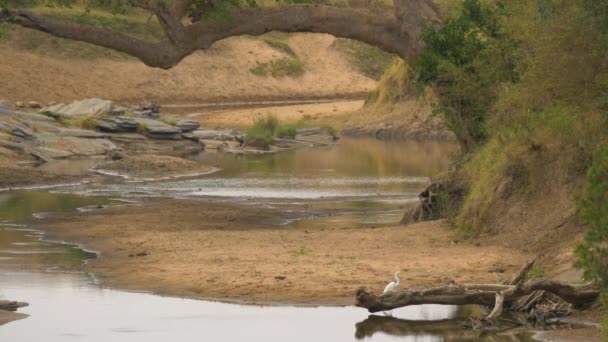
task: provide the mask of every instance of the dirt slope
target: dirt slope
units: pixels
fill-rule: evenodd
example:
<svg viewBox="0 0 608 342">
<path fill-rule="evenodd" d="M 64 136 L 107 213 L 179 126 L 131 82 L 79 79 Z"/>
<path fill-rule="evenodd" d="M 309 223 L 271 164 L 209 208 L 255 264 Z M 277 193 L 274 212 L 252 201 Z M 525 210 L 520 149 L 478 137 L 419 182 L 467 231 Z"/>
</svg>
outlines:
<svg viewBox="0 0 608 342">
<path fill-rule="evenodd" d="M 43 102 L 75 100 L 92 96 L 130 102 L 138 102 L 144 99 L 166 103 L 208 101 L 226 99 L 269 99 L 347 97 L 362 97 L 375 86 L 375 82 L 353 70 L 341 53 L 331 46 L 335 38 L 329 35 L 313 34 L 296 34 L 289 39 L 289 43 L 305 65 L 306 73 L 298 78 L 277 78 L 256 76 L 249 71 L 258 62 L 262 63 L 287 56 L 260 40 L 244 37 L 232 38 L 218 43 L 209 50 L 199 52 L 187 58 L 171 70 L 150 69 L 137 60 L 95 59 L 80 59 L 34 54 L 5 45 L 0 47 L 0 97 L 13 101 L 28 101 L 33 100 Z"/>
</svg>

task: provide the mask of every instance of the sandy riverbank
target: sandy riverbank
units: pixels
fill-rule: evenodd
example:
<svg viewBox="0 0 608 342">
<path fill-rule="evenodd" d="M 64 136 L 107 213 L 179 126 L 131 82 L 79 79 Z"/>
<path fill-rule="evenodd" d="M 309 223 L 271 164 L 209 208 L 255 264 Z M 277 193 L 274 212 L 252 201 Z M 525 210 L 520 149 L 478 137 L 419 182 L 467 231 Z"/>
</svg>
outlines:
<svg viewBox="0 0 608 342">
<path fill-rule="evenodd" d="M 101 252 L 101 258 L 84 266 L 85 270 L 97 274 L 102 285 L 122 289 L 148 291 L 168 295 L 263 303 L 286 302 L 304 304 L 352 304 L 355 290 L 363 285 L 379 293 L 397 269 L 402 272 L 403 287 L 423 287 L 444 284 L 450 279 L 463 283 L 496 281 L 492 270 L 503 267 L 508 273 L 515 271 L 528 256 L 499 246 L 454 243 L 454 235 L 439 222 L 429 222 L 406 227 L 312 230 L 270 228 L 274 214 L 258 208 L 238 208 L 206 202 L 179 200 L 159 200 L 155 205 L 132 207 L 117 207 L 91 214 L 82 214 L 42 226 L 54 238 L 74 241 Z"/>
</svg>

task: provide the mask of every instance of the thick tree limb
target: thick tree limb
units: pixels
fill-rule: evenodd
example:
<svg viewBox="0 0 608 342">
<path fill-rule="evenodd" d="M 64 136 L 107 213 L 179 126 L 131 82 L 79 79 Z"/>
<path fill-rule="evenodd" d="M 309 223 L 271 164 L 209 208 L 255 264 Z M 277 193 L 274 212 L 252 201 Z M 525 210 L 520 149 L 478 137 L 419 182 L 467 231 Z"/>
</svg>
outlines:
<svg viewBox="0 0 608 342">
<path fill-rule="evenodd" d="M 494 319 L 500 315 L 502 308 L 496 309 L 498 305 L 510 306 L 522 298 L 538 291 L 544 291 L 556 296 L 573 305 L 585 305 L 594 302 L 599 296 L 600 292 L 593 283 L 582 285 L 575 285 L 547 279 L 534 279 L 521 283 L 526 276 L 533 263 L 533 259 L 525 265 L 509 282 L 513 285 L 492 284 L 454 285 L 425 289 L 405 289 L 376 296 L 363 289 L 358 289 L 356 293 L 356 305 L 366 309 L 370 312 L 386 311 L 411 305 L 432 304 L 455 305 L 467 305 L 471 304 L 489 306 L 495 306 L 495 310 L 489 315 Z"/>
<path fill-rule="evenodd" d="M 404 58 L 410 58 L 419 51 L 420 45 L 418 38 L 423 20 L 439 20 L 438 12 L 432 0 L 394 0 L 395 13 L 377 13 L 367 9 L 347 8 L 305 4 L 241 9 L 237 11 L 223 21 L 206 21 L 184 26 L 182 20 L 188 7 L 192 4 L 192 0 L 176 0 L 170 9 L 160 2 L 141 0 L 131 0 L 139 7 L 148 9 L 155 14 L 166 35 L 166 39 L 159 43 L 149 43 L 111 30 L 45 17 L 26 10 L 16 9 L 0 9 L 0 22 L 7 22 L 48 33 L 59 37 L 81 41 L 123 52 L 138 58 L 149 66 L 167 69 L 172 67 L 194 51 L 209 48 L 215 42 L 233 36 L 246 35 L 260 35 L 270 31 L 327 33 L 339 37 L 355 39 L 397 54 Z"/>
</svg>

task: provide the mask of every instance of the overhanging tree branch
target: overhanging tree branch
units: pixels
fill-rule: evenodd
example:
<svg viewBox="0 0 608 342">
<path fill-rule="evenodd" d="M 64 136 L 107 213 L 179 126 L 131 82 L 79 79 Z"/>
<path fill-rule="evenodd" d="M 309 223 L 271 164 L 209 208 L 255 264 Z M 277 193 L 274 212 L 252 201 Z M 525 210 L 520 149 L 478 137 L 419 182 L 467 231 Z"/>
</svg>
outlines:
<svg viewBox="0 0 608 342">
<path fill-rule="evenodd" d="M 59 37 L 81 41 L 123 52 L 138 58 L 149 66 L 169 69 L 196 50 L 209 48 L 214 42 L 233 36 L 246 35 L 260 35 L 270 31 L 327 33 L 339 37 L 355 39 L 397 54 L 404 58 L 410 58 L 418 52 L 420 47 L 418 40 L 421 23 L 426 18 L 433 20 L 439 20 L 438 12 L 432 0 L 394 0 L 395 13 L 382 13 L 360 8 L 341 8 L 329 6 L 307 4 L 238 9 L 222 21 L 201 21 L 185 27 L 182 21 L 188 7 L 192 5 L 192 0 L 175 0 L 170 9 L 161 2 L 141 0 L 130 0 L 134 6 L 147 9 L 155 14 L 167 38 L 159 43 L 150 43 L 110 30 L 46 17 L 26 10 L 16 9 L 0 9 L 0 22 L 7 22 L 48 33 Z"/>
</svg>

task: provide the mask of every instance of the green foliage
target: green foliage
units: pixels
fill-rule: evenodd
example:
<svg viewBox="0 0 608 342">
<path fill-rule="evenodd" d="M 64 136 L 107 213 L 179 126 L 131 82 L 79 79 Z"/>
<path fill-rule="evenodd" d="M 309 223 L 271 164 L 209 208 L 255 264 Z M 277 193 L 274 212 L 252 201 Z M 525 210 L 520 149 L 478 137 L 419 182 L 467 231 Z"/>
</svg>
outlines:
<svg viewBox="0 0 608 342">
<path fill-rule="evenodd" d="M 528 276 L 531 278 L 542 278 L 545 276 L 545 272 L 544 268 L 541 264 L 537 263 L 535 263 L 528 273 Z"/>
<path fill-rule="evenodd" d="M 412 91 L 411 84 L 410 69 L 405 61 L 401 59 L 395 59 L 390 67 L 389 67 L 381 78 L 376 89 L 368 94 L 368 99 L 367 97 L 365 105 L 392 104 L 396 103 L 410 95 Z"/>
<path fill-rule="evenodd" d="M 280 125 L 279 121 L 276 115 L 270 114 L 264 115 L 266 116 L 259 115 L 253 116 L 253 125 L 245 131 L 245 141 L 248 142 L 254 140 L 262 140 L 268 142 L 272 142 Z"/>
<path fill-rule="evenodd" d="M 280 138 L 295 138 L 298 129 L 301 128 L 300 125 L 296 124 L 284 124 L 280 126 L 279 126 L 276 131 L 276 136 Z"/>
<path fill-rule="evenodd" d="M 587 227 L 585 238 L 583 243 L 579 245 L 576 251 L 578 257 L 577 266 L 584 269 L 586 278 L 597 280 L 603 287 L 608 289 L 608 149 L 597 150 L 594 156 L 593 163 L 587 174 L 586 182 L 585 195 L 580 204 L 580 219 Z"/>
<path fill-rule="evenodd" d="M 608 33 L 608 0 L 584 0 L 584 5 L 588 15 L 593 20 L 595 25 L 601 30 Z"/>
<path fill-rule="evenodd" d="M 384 51 L 378 48 L 358 41 L 341 38 L 337 38 L 334 45 L 338 50 L 346 54 L 349 61 L 354 67 L 357 70 L 366 76 L 376 80 L 379 80 L 387 69 L 394 63 L 397 57 L 393 54 Z"/>
<path fill-rule="evenodd" d="M 266 76 L 270 75 L 275 78 L 290 77 L 295 78 L 303 75 L 305 71 L 304 64 L 298 59 L 293 58 L 285 57 L 265 63 L 261 63 L 257 62 L 256 66 L 250 69 L 250 72 L 257 76 Z"/>
<path fill-rule="evenodd" d="M 482 3 L 478 0 L 465 0 L 457 16 L 446 19 L 441 27 L 429 22 L 424 28 L 421 38 L 425 46 L 417 61 L 417 81 L 419 90 L 428 85 L 435 86 L 439 101 L 439 109 L 449 127 L 455 134 L 468 153 L 487 139 L 486 121 L 496 100 L 501 83 L 513 81 L 516 77 L 513 53 L 516 43 L 503 34 L 503 25 L 506 15 L 499 2 Z"/>
<path fill-rule="evenodd" d="M 292 57 L 296 58 L 297 56 L 295 52 L 287 42 L 275 39 L 266 38 L 262 40 L 268 45 L 274 49 L 282 52 Z"/>
<path fill-rule="evenodd" d="M 169 117 L 165 116 L 161 116 L 159 119 L 160 121 L 164 123 L 172 126 L 176 126 L 177 124 L 177 123 L 176 119 Z"/>
<path fill-rule="evenodd" d="M 136 129 L 136 132 L 143 135 L 147 134 L 149 131 L 147 124 L 143 123 L 142 123 L 138 125 Z"/>
</svg>

